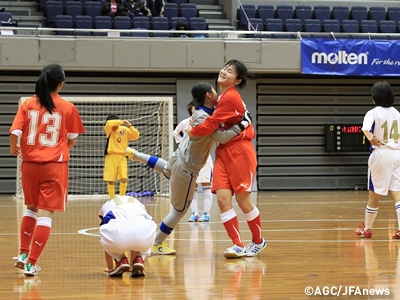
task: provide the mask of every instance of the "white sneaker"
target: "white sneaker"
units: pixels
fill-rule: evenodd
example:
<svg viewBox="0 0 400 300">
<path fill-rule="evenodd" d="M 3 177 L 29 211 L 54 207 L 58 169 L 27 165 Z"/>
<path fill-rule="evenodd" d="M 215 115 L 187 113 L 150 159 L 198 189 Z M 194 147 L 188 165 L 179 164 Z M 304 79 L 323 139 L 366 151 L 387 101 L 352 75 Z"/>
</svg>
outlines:
<svg viewBox="0 0 400 300">
<path fill-rule="evenodd" d="M 241 258 L 239 257 L 247 256 L 246 248 L 245 247 L 241 247 L 237 245 L 233 245 L 232 247 L 226 249 L 224 253 L 224 257 L 227 258 Z"/>
<path fill-rule="evenodd" d="M 38 275 L 38 271 L 40 271 L 41 270 L 39 266 L 35 265 L 33 265 L 30 263 L 25 263 L 24 270 L 24 275 L 29 276 L 34 276 Z"/>
<path fill-rule="evenodd" d="M 247 256 L 250 257 L 257 256 L 259 252 L 260 252 L 266 248 L 267 244 L 264 238 L 263 241 L 259 244 L 253 243 L 255 242 L 249 242 L 251 243 L 247 244 L 245 248 L 246 248 Z"/>
<path fill-rule="evenodd" d="M 28 257 L 27 255 L 28 254 L 22 253 L 17 256 L 19 257 L 16 257 L 17 261 L 15 262 L 14 266 L 21 269 L 24 269 L 24 267 Z"/>
</svg>

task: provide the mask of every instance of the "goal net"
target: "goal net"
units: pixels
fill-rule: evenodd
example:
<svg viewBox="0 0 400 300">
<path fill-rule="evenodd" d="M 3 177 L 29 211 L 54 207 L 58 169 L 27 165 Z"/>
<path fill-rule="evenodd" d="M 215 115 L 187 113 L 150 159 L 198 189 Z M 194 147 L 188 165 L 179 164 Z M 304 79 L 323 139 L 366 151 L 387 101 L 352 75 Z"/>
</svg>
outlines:
<svg viewBox="0 0 400 300">
<path fill-rule="evenodd" d="M 161 157 L 167 160 L 173 153 L 173 97 L 62 97 L 75 104 L 81 116 L 85 129 L 85 134 L 80 135 L 70 153 L 71 157 L 69 164 L 69 198 L 81 198 L 93 196 L 97 198 L 101 196 L 108 197 L 107 190 L 107 185 L 103 178 L 104 152 L 106 141 L 104 127 L 106 119 L 109 114 L 116 114 L 122 119 L 128 120 L 140 133 L 140 138 L 136 141 L 129 142 L 129 146 L 141 152 Z M 146 191 L 150 191 L 159 196 L 169 196 L 169 181 L 162 175 L 143 164 L 128 160 L 128 186 L 127 193 L 138 193 Z M 20 167 L 22 157 L 18 157 L 17 162 L 16 198 L 23 198 Z M 20 104 L 28 98 L 20 98 Z M 119 190 L 119 182 L 116 186 L 116 194 Z"/>
</svg>

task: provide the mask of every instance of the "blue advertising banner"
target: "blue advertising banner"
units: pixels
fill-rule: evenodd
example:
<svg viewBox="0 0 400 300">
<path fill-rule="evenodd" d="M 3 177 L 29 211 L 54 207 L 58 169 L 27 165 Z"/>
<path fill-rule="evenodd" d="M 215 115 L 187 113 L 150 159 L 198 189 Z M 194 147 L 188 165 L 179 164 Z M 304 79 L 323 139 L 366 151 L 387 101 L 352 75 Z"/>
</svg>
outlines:
<svg viewBox="0 0 400 300">
<path fill-rule="evenodd" d="M 400 76 L 400 41 L 376 40 L 364 40 L 342 39 L 335 40 L 317 39 L 301 39 L 301 52 L 302 74 L 340 75 L 380 76 Z"/>
</svg>

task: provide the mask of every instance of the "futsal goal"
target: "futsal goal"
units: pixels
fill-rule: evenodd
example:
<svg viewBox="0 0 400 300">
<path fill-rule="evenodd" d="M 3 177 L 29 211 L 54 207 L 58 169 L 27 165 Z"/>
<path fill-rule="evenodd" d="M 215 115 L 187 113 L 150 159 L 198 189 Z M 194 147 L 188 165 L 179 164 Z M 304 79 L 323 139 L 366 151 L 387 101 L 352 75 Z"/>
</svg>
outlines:
<svg viewBox="0 0 400 300">
<path fill-rule="evenodd" d="M 105 120 L 109 114 L 117 114 L 119 118 L 128 120 L 140 133 L 140 138 L 136 141 L 129 142 L 129 146 L 141 152 L 161 157 L 168 160 L 173 151 L 173 97 L 62 97 L 74 104 L 80 113 L 86 132 L 78 137 L 76 145 L 70 151 L 71 158 L 69 164 L 69 198 L 107 197 L 107 184 L 103 180 L 104 151 L 107 138 L 104 131 Z M 162 175 L 147 166 L 134 161 L 128 160 L 128 175 L 129 179 L 127 192 L 137 192 L 152 191 L 155 195 L 164 196 L 169 196 L 169 181 Z M 18 156 L 17 163 L 16 198 L 23 198 L 20 167 L 22 158 Z M 28 97 L 20 98 L 19 104 L 23 103 Z M 116 194 L 119 191 L 117 183 Z"/>
</svg>

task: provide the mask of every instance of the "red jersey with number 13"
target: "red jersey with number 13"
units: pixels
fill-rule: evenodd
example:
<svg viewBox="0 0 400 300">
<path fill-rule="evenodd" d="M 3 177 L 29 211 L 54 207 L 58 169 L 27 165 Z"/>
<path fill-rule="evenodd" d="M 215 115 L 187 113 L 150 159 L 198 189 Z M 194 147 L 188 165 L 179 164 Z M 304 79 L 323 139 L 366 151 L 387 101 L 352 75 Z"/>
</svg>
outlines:
<svg viewBox="0 0 400 300">
<path fill-rule="evenodd" d="M 43 107 L 41 107 L 40 103 L 35 96 L 22 103 L 17 112 L 10 130 L 10 134 L 15 130 L 22 130 L 20 142 L 21 151 L 23 160 L 29 162 L 64 162 L 69 161 L 70 157 L 67 142 L 67 134 L 77 135 L 85 132 L 78 110 L 73 104 L 63 99 L 57 94 L 51 93 L 56 108 L 51 114 Z"/>
</svg>

